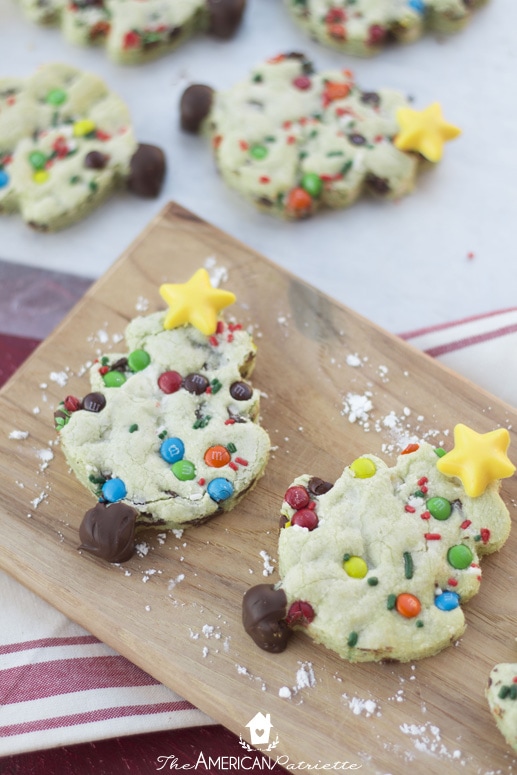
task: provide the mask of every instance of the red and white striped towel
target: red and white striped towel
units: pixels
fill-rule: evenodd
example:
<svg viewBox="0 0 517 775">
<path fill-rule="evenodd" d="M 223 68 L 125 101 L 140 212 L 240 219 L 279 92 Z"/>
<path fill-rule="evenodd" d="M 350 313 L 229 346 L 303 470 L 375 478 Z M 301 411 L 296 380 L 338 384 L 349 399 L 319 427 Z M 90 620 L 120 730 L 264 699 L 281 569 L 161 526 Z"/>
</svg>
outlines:
<svg viewBox="0 0 517 775">
<path fill-rule="evenodd" d="M 206 715 L 166 688 L 4 574 L 0 574 L 0 599 L 2 603 L 2 627 L 0 633 L 0 756 L 109 737 L 213 723 Z M 483 388 L 515 406 L 517 399 L 517 307 L 403 334 L 404 339 L 435 357 Z"/>
</svg>

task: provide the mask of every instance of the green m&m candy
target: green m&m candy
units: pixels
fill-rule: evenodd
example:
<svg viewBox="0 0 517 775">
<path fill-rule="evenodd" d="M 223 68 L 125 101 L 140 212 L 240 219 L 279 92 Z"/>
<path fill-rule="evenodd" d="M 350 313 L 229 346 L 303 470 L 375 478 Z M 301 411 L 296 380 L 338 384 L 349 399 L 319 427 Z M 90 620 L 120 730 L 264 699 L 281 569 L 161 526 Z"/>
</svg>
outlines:
<svg viewBox="0 0 517 775">
<path fill-rule="evenodd" d="M 37 170 L 44 169 L 47 159 L 46 155 L 40 151 L 32 151 L 28 157 L 29 162 L 33 168 L 33 169 Z"/>
<path fill-rule="evenodd" d="M 107 387 L 119 387 L 126 382 L 126 378 L 124 374 L 116 370 L 112 371 L 109 371 L 103 375 L 103 379 L 104 383 Z"/>
<path fill-rule="evenodd" d="M 452 567 L 459 570 L 468 568 L 473 559 L 473 554 L 469 547 L 464 544 L 458 544 L 451 547 L 447 554 L 447 560 Z"/>
<path fill-rule="evenodd" d="M 59 88 L 56 88 L 49 91 L 46 97 L 46 102 L 51 105 L 55 106 L 59 106 L 65 102 L 67 98 L 67 94 L 64 90 Z"/>
<path fill-rule="evenodd" d="M 191 480 L 195 478 L 196 474 L 195 466 L 192 462 L 185 459 L 183 459 L 174 463 L 171 467 L 173 472 L 177 479 L 181 481 Z"/>
<path fill-rule="evenodd" d="M 441 521 L 447 520 L 450 516 L 452 512 L 452 504 L 445 498 L 439 496 L 433 497 L 426 501 L 426 505 L 427 509 L 434 518 Z"/>
<path fill-rule="evenodd" d="M 321 192 L 323 187 L 323 183 L 319 175 L 315 173 L 308 172 L 303 175 L 301 182 L 301 187 L 308 193 L 313 197 L 318 197 Z"/>
<path fill-rule="evenodd" d="M 151 360 L 150 356 L 144 349 L 138 349 L 131 352 L 128 357 L 128 365 L 131 371 L 136 372 L 140 371 L 146 368 L 149 364 Z"/>
<path fill-rule="evenodd" d="M 254 144 L 256 145 L 251 146 L 249 152 L 252 157 L 257 160 L 263 159 L 268 155 L 268 151 L 267 147 L 259 144 Z"/>
</svg>

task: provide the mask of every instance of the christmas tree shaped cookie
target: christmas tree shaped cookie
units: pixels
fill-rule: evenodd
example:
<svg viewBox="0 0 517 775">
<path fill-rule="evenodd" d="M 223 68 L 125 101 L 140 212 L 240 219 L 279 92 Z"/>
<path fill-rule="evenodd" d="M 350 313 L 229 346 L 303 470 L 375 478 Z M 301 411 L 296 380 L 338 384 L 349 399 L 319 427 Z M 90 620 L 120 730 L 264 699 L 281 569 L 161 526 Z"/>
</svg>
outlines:
<svg viewBox="0 0 517 775">
<path fill-rule="evenodd" d="M 283 0 L 294 18 L 312 38 L 326 45 L 352 55 L 369 56 L 380 52 L 385 45 L 393 42 L 406 43 L 416 40 L 427 30 L 443 33 L 452 33 L 462 28 L 468 21 L 474 10 L 484 4 L 487 0 Z"/>
<path fill-rule="evenodd" d="M 500 549 L 510 532 L 510 516 L 498 492 L 500 478 L 512 475 L 515 469 L 505 454 L 510 439 L 506 429 L 480 435 L 460 424 L 455 431 L 455 448 L 447 453 L 426 443 L 410 445 L 391 468 L 374 455 L 365 455 L 352 462 L 334 485 L 314 476 L 300 475 L 285 492 L 278 552 L 281 581 L 277 586 L 260 585 L 247 591 L 243 605 L 243 619 L 246 630 L 262 648 L 272 651 L 283 650 L 292 629 L 304 628 L 311 637 L 352 662 L 388 659 L 406 661 L 433 655 L 457 639 L 465 629 L 465 618 L 461 606 L 478 591 L 481 581 L 480 557 Z"/>
<path fill-rule="evenodd" d="M 135 528 L 146 527 L 181 529 L 200 523 L 222 511 L 230 510 L 261 476 L 267 461 L 270 445 L 268 436 L 258 423 L 259 393 L 248 381 L 255 362 L 256 348 L 251 337 L 239 324 L 224 322 L 219 312 L 236 298 L 231 293 L 212 287 L 206 270 L 201 269 L 185 284 L 164 284 L 160 290 L 170 309 L 134 319 L 125 330 L 127 352 L 102 356 L 90 370 L 91 391 L 82 398 L 68 396 L 55 414 L 61 447 L 77 477 L 100 501 L 84 518 L 80 531 L 83 548 L 113 562 L 127 559 L 132 553 Z"/>
<path fill-rule="evenodd" d="M 112 190 L 123 185 L 138 195 L 149 197 L 158 196 L 165 173 L 165 156 L 159 148 L 144 144 L 138 145 L 133 132 L 127 107 L 118 96 L 111 92 L 99 77 L 68 65 L 55 63 L 41 66 L 34 75 L 26 79 L 0 78 L 0 212 L 9 213 L 19 211 L 26 222 L 35 230 L 44 231 L 60 229 L 83 217 L 100 204 Z"/>
<path fill-rule="evenodd" d="M 486 695 L 490 710 L 500 731 L 509 745 L 517 751 L 517 664 L 503 663 L 495 666 L 491 672 L 486 690 Z"/>
<path fill-rule="evenodd" d="M 364 193 L 385 199 L 396 199 L 412 191 L 422 163 L 437 163 L 442 157 L 444 144 L 458 135 L 460 130 L 445 120 L 437 102 L 423 110 L 413 110 L 401 93 L 386 88 L 375 91 L 361 89 L 350 70 L 315 71 L 312 63 L 299 53 L 280 54 L 255 67 L 247 79 L 225 92 L 216 92 L 209 86 L 198 84 L 190 85 L 182 95 L 180 108 L 182 129 L 191 132 L 204 132 L 210 136 L 217 165 L 225 181 L 261 210 L 292 220 L 307 218 L 322 208 L 342 208 L 350 206 Z"/>
<path fill-rule="evenodd" d="M 18 0 L 26 16 L 33 21 L 43 24 L 59 24 L 67 40 L 76 45 L 94 45 L 105 44 L 110 58 L 119 63 L 130 64 L 148 61 L 168 52 L 199 31 L 205 31 L 221 39 L 232 37 L 239 25 L 245 8 L 245 0 L 152 0 L 69 0 Z"/>
</svg>

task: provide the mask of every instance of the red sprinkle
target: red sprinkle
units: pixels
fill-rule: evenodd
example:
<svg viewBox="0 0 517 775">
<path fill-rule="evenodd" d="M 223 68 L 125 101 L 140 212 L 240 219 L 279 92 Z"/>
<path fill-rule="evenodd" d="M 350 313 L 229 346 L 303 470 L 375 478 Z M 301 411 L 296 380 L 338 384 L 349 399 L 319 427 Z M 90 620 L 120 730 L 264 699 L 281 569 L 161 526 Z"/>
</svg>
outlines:
<svg viewBox="0 0 517 775">
<path fill-rule="evenodd" d="M 308 504 L 307 508 L 311 510 L 315 510 L 316 506 L 316 503 L 313 501 L 312 501 Z"/>
<path fill-rule="evenodd" d="M 441 535 L 437 533 L 425 533 L 423 537 L 427 540 L 441 540 Z"/>
<path fill-rule="evenodd" d="M 401 454 L 409 454 L 415 452 L 419 449 L 419 444 L 414 443 L 410 443 L 404 450 L 402 450 Z"/>
<path fill-rule="evenodd" d="M 428 491 L 428 487 L 426 485 L 422 485 L 421 488 L 420 487 L 422 493 L 426 494 Z"/>
<path fill-rule="evenodd" d="M 215 335 L 211 335 L 209 338 L 209 341 L 212 346 L 214 346 L 214 347 L 219 345 L 219 343 Z"/>
<path fill-rule="evenodd" d="M 249 149 L 249 145 L 246 141 L 242 140 L 240 140 L 239 143 L 241 150 L 245 151 Z"/>
<path fill-rule="evenodd" d="M 223 333 L 224 329 L 224 325 L 223 321 L 219 320 L 217 323 L 216 330 L 216 334 L 220 334 Z"/>
<path fill-rule="evenodd" d="M 296 143 L 296 137 L 293 135 L 289 135 L 286 139 L 287 144 L 292 144 Z"/>
<path fill-rule="evenodd" d="M 235 460 L 236 463 L 243 466 L 248 466 L 248 461 L 240 457 L 236 457 Z"/>
<path fill-rule="evenodd" d="M 308 90 L 311 86 L 311 79 L 308 77 L 303 75 L 295 78 L 292 83 L 295 88 L 302 90 Z"/>
<path fill-rule="evenodd" d="M 405 507 L 404 506 L 406 512 L 411 513 L 415 513 L 416 509 L 412 506 L 408 504 L 406 504 Z"/>
<path fill-rule="evenodd" d="M 266 184 L 270 182 L 270 177 L 265 175 L 259 177 L 259 182 L 262 184 Z"/>
<path fill-rule="evenodd" d="M 428 478 L 424 476 L 420 478 L 417 483 L 420 487 L 428 482 Z"/>
<path fill-rule="evenodd" d="M 449 586 L 453 586 L 453 587 L 457 586 L 458 582 L 456 579 L 452 578 L 450 578 L 447 583 L 448 583 Z"/>
<path fill-rule="evenodd" d="M 219 147 L 222 141 L 222 135 L 217 135 L 213 137 L 212 144 L 215 149 L 216 149 Z"/>
<path fill-rule="evenodd" d="M 480 531 L 481 539 L 484 544 L 488 543 L 491 534 L 489 529 L 483 527 Z"/>
<path fill-rule="evenodd" d="M 99 369 L 99 373 L 102 375 L 106 374 L 109 370 L 109 367 L 107 366 L 101 366 Z"/>
<path fill-rule="evenodd" d="M 231 460 L 228 464 L 228 465 L 232 470 L 236 471 L 238 470 L 238 466 L 232 461 Z"/>
<path fill-rule="evenodd" d="M 429 511 L 425 511 L 421 514 L 421 518 L 427 520 L 431 519 L 431 515 Z"/>
<path fill-rule="evenodd" d="M 464 530 L 468 528 L 471 524 L 471 521 L 468 519 L 461 523 L 460 528 Z"/>
<path fill-rule="evenodd" d="M 225 421 L 225 425 L 232 425 L 236 423 L 235 419 L 231 418 L 230 418 Z"/>
<path fill-rule="evenodd" d="M 101 130 L 97 129 L 95 134 L 97 139 L 104 141 L 111 139 L 111 135 L 108 133 Z"/>
<path fill-rule="evenodd" d="M 232 333 L 229 333 L 227 336 L 227 342 L 229 343 L 233 342 L 234 338 L 234 337 Z"/>
<path fill-rule="evenodd" d="M 201 486 L 204 486 L 206 482 L 207 481 L 203 478 L 201 478 L 198 480 L 198 484 Z"/>
</svg>

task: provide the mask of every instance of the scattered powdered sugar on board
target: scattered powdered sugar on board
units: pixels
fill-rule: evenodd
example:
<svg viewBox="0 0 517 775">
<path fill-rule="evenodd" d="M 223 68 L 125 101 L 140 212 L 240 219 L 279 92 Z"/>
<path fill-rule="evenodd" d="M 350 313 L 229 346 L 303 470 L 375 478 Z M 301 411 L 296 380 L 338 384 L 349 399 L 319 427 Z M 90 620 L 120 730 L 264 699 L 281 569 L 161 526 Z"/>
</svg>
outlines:
<svg viewBox="0 0 517 775">
<path fill-rule="evenodd" d="M 349 422 L 354 423 L 356 422 L 366 430 L 369 430 L 369 414 L 373 408 L 373 404 L 371 400 L 372 394 L 369 390 L 362 395 L 355 393 L 348 393 L 343 402 L 343 407 L 342 414 L 348 417 Z"/>
<path fill-rule="evenodd" d="M 36 455 L 41 462 L 39 469 L 42 472 L 47 468 L 50 462 L 54 457 L 53 451 L 49 448 L 44 448 L 36 451 Z"/>
<path fill-rule="evenodd" d="M 29 437 L 29 433 L 28 431 L 16 430 L 17 429 L 13 430 L 9 433 L 9 439 L 18 440 L 23 440 Z"/>
<path fill-rule="evenodd" d="M 54 371 L 50 373 L 49 377 L 51 381 L 56 383 L 60 387 L 65 387 L 68 381 L 68 375 L 65 371 L 55 372 Z"/>
<path fill-rule="evenodd" d="M 285 686 L 280 687 L 278 693 L 279 697 L 286 699 L 290 699 L 304 689 L 311 688 L 316 685 L 316 679 L 313 668 L 312 663 L 308 661 L 306 662 L 298 662 L 299 667 L 296 672 L 296 681 L 295 685 L 291 687 Z"/>
<path fill-rule="evenodd" d="M 259 553 L 263 560 L 263 575 L 267 577 L 273 573 L 275 569 L 270 556 L 265 550 L 261 550 Z"/>
<path fill-rule="evenodd" d="M 411 736 L 414 747 L 419 751 L 427 754 L 431 754 L 453 760 L 457 760 L 464 766 L 465 760 L 460 750 L 449 751 L 441 740 L 441 735 L 440 728 L 430 722 L 421 725 L 413 723 L 405 723 L 400 725 L 400 730 L 405 734 Z"/>
<path fill-rule="evenodd" d="M 363 715 L 368 718 L 375 714 L 377 716 L 381 716 L 382 714 L 379 706 L 377 702 L 371 698 L 363 699 L 356 696 L 349 698 L 345 692 L 342 696 L 347 703 L 350 709 L 354 715 Z"/>
<path fill-rule="evenodd" d="M 224 267 L 217 265 L 216 256 L 210 256 L 205 259 L 204 267 L 208 272 L 212 286 L 218 288 L 222 282 L 226 282 L 228 279 L 228 270 Z"/>
</svg>

